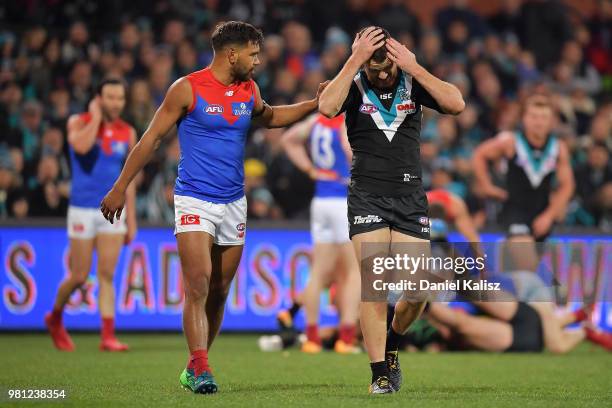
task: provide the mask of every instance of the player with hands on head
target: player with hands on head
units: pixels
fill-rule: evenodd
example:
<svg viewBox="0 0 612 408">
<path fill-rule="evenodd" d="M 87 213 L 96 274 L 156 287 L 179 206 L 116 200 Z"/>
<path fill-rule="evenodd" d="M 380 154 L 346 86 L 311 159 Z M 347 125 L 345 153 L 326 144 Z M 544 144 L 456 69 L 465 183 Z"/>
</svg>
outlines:
<svg viewBox="0 0 612 408">
<path fill-rule="evenodd" d="M 358 33 L 352 46 L 352 53 L 339 73 L 322 93 L 319 103 L 319 112 L 331 118 L 345 111 L 348 137 L 353 153 L 353 161 L 348 199 L 348 214 L 351 238 L 358 262 L 366 261 L 367 255 L 362 256 L 363 245 L 376 244 L 388 249 L 382 256 L 420 256 L 429 253 L 429 226 L 427 202 L 421 181 L 420 149 L 420 132 L 423 105 L 442 113 L 459 114 L 465 105 L 460 92 L 455 86 L 437 78 L 420 65 L 411 51 L 390 36 L 387 31 L 379 27 L 367 27 Z M 386 325 L 387 304 L 385 292 L 378 293 L 376 299 L 363 298 L 372 271 L 364 270 L 362 263 L 362 300 L 360 310 L 360 323 L 371 364 L 372 377 L 369 390 L 372 395 L 399 391 L 402 380 L 397 351 L 401 337 L 425 307 L 425 294 L 414 293 L 396 303 L 392 325 L 388 332 Z"/>
</svg>

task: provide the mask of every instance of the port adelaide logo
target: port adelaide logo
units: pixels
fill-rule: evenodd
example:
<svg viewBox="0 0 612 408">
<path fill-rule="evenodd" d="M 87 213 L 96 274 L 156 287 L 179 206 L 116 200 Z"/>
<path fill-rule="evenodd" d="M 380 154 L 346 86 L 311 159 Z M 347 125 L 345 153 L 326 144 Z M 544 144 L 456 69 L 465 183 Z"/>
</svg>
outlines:
<svg viewBox="0 0 612 408">
<path fill-rule="evenodd" d="M 401 103 L 397 104 L 396 107 L 397 111 L 400 112 L 404 111 L 408 114 L 411 114 L 417 111 L 415 103 L 411 101 L 411 96 L 407 89 L 401 86 L 397 91 Z"/>
</svg>

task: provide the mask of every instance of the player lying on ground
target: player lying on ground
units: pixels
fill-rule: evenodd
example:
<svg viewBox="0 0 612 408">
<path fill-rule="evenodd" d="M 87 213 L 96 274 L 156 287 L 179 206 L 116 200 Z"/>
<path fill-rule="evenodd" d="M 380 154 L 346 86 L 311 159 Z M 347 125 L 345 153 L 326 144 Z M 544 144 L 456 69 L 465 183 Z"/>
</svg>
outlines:
<svg viewBox="0 0 612 408">
<path fill-rule="evenodd" d="M 128 158 L 121 174 L 101 204 L 102 213 L 111 223 L 120 218 L 125 199 L 125 191 L 130 182 L 153 156 L 162 139 L 176 123 L 181 151 L 175 190 L 175 232 L 181 264 L 185 295 L 183 310 L 183 327 L 190 354 L 188 363 L 180 378 L 180 384 L 196 393 L 212 393 L 218 391 L 208 360 L 208 352 L 221 326 L 226 298 L 242 254 L 246 227 L 246 200 L 244 194 L 244 150 L 247 132 L 253 119 L 264 127 L 284 127 L 299 121 L 316 109 L 319 97 L 293 105 L 271 107 L 263 101 L 257 85 L 252 78 L 254 70 L 259 64 L 259 53 L 263 38 L 261 31 L 247 23 L 231 21 L 217 25 L 212 35 L 213 61 L 209 67 L 178 79 L 169 89 L 147 130 Z M 325 85 L 320 84 L 319 93 Z"/>
<path fill-rule="evenodd" d="M 349 228 L 346 216 L 347 208 L 347 185 L 350 174 L 349 165 L 352 155 L 346 134 L 343 115 L 330 119 L 320 114 L 316 114 L 290 128 L 284 135 L 282 140 L 285 151 L 293 163 L 315 181 L 315 194 L 311 204 L 311 235 L 313 243 L 312 265 L 307 285 L 302 294 L 303 305 L 306 313 L 306 332 L 307 340 L 302 346 L 302 351 L 308 353 L 317 353 L 321 351 L 321 340 L 318 333 L 319 309 L 320 294 L 326 286 L 325 282 L 336 281 L 339 295 L 340 337 L 335 346 L 335 351 L 343 354 L 359 352 L 359 348 L 354 346 L 356 326 L 360 295 L 360 280 L 358 267 L 349 237 Z M 310 158 L 305 147 L 306 143 L 310 144 Z M 281 313 L 280 318 L 288 315 Z"/>
<path fill-rule="evenodd" d="M 122 246 L 132 240 L 136 233 L 135 191 L 132 185 L 127 189 L 127 217 L 112 225 L 107 222 L 98 210 L 100 201 L 119 175 L 123 161 L 136 142 L 135 130 L 120 118 L 126 99 L 126 86 L 120 79 L 106 79 L 99 84 L 95 99 L 90 102 L 88 112 L 71 116 L 68 121 L 68 140 L 72 172 L 72 183 L 67 220 L 68 235 L 70 240 L 69 255 L 69 273 L 60 284 L 52 311 L 45 315 L 45 322 L 56 348 L 63 351 L 73 351 L 75 347 L 62 322 L 63 311 L 72 293 L 86 282 L 91 270 L 94 249 L 97 254 L 98 305 L 102 321 L 102 338 L 100 349 L 106 351 L 126 351 L 128 346 L 118 341 L 114 333 L 115 319 L 115 292 L 113 281 L 116 265 Z"/>
<path fill-rule="evenodd" d="M 353 163 L 348 200 L 348 214 L 351 238 L 358 262 L 363 262 L 362 245 L 377 243 L 389 249 L 381 256 L 420 256 L 429 250 L 429 223 L 427 217 L 427 202 L 422 185 L 419 147 L 422 112 L 423 105 L 443 113 L 458 114 L 464 109 L 465 103 L 456 87 L 433 76 L 416 61 L 415 55 L 381 28 L 369 27 L 358 33 L 352 46 L 352 53 L 340 72 L 323 92 L 319 102 L 319 111 L 330 119 L 345 111 L 348 136 L 353 153 Z M 401 301 L 396 304 L 394 320 L 388 334 L 386 327 L 387 303 L 385 293 L 379 293 L 380 301 L 363 302 L 363 285 L 360 311 L 360 323 L 371 364 L 371 378 L 370 393 L 389 393 L 399 390 L 401 383 L 401 373 L 397 356 L 397 344 L 402 335 L 419 315 L 424 305 L 424 300 Z M 406 253 L 407 242 L 414 249 L 414 253 Z M 362 267 L 361 275 L 364 282 L 366 272 Z"/>
<path fill-rule="evenodd" d="M 489 302 L 472 302 L 483 315 L 472 315 L 461 309 L 452 308 L 442 303 L 433 302 L 429 306 L 426 316 L 433 326 L 437 328 L 446 340 L 460 343 L 469 349 L 502 352 L 539 352 L 546 349 L 553 353 L 560 354 L 569 352 L 585 339 L 600 345 L 608 350 L 612 351 L 612 334 L 602 332 L 586 321 L 587 313 L 582 308 L 576 312 L 557 315 L 553 302 L 533 302 L 507 301 L 501 302 L 491 301 Z M 567 328 L 567 326 L 581 321 L 581 326 L 575 329 Z"/>
</svg>

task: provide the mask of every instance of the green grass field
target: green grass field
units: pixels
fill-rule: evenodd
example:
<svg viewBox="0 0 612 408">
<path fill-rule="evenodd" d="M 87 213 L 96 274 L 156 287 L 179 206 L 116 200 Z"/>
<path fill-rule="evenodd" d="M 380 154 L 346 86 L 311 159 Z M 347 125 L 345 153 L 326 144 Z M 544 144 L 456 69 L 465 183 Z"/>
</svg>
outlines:
<svg viewBox="0 0 612 408">
<path fill-rule="evenodd" d="M 309 406 L 324 407 L 361 406 L 443 407 L 458 406 L 497 407 L 612 406 L 612 354 L 586 345 L 565 356 L 527 354 L 523 355 L 461 353 L 423 354 L 402 354 L 400 359 L 404 373 L 404 386 L 400 393 L 374 397 L 367 394 L 369 368 L 366 354 L 345 356 L 328 353 L 313 356 L 303 355 L 296 350 L 282 353 L 261 353 L 256 346 L 257 335 L 221 335 L 213 348 L 210 360 L 221 391 L 214 395 L 195 395 L 182 390 L 178 384 L 178 376 L 188 358 L 182 337 L 177 334 L 141 334 L 120 336 L 133 347 L 130 352 L 122 354 L 101 353 L 97 349 L 98 339 L 97 335 L 83 334 L 73 336 L 78 350 L 74 353 L 61 353 L 53 350 L 49 339 L 43 334 L 0 334 L 0 406 L 98 406 L 107 408 L 123 406 L 151 407 L 156 406 L 204 407 L 231 406 L 262 407 Z M 61 402 L 29 401 L 8 402 L 6 395 L 8 388 L 36 388 L 67 389 L 67 398 Z"/>
</svg>

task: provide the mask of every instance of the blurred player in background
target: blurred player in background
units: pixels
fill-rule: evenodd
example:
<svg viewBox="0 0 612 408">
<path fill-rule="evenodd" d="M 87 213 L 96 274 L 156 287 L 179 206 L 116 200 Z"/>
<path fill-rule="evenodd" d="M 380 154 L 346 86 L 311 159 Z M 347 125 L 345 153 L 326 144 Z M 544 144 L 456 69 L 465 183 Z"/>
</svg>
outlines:
<svg viewBox="0 0 612 408">
<path fill-rule="evenodd" d="M 527 98 L 523 106 L 522 129 L 518 131 L 505 131 L 478 146 L 473 155 L 474 174 L 479 183 L 481 192 L 486 197 L 502 201 L 503 207 L 500 216 L 500 223 L 506 227 L 510 240 L 525 242 L 544 241 L 550 234 L 554 223 L 563 217 L 574 190 L 574 179 L 567 146 L 552 133 L 555 121 L 555 112 L 550 100 L 546 95 L 536 94 Z M 497 162 L 506 159 L 507 167 L 505 189 L 494 185 L 489 174 L 488 166 L 489 162 Z"/>
<path fill-rule="evenodd" d="M 463 199 L 456 195 L 448 191 L 440 189 L 437 189 L 426 192 L 426 196 L 428 201 L 430 222 L 432 223 L 432 231 L 430 231 L 431 239 L 434 240 L 433 231 L 434 227 L 433 225 L 435 219 L 454 226 L 467 242 L 474 243 L 478 243 L 480 239 L 475 223 L 470 214 L 467 206 Z"/>
<path fill-rule="evenodd" d="M 429 248 L 429 227 L 427 201 L 422 185 L 420 159 L 420 137 L 422 106 L 427 106 L 443 113 L 459 114 L 465 105 L 458 88 L 435 77 L 417 63 L 415 55 L 384 30 L 376 27 L 369 27 L 358 33 L 352 46 L 352 55 L 322 94 L 318 110 L 327 117 L 333 117 L 342 112 L 346 112 L 346 122 L 349 141 L 354 155 L 348 201 L 350 232 L 358 262 L 362 261 L 362 244 L 372 243 L 389 244 L 389 251 L 384 256 L 405 255 L 407 242 L 416 251 L 414 256 L 421 256 Z M 374 302 L 361 302 L 360 323 L 371 364 L 372 377 L 369 391 L 373 394 L 390 393 L 399 390 L 402 380 L 397 351 L 401 337 L 420 314 L 425 304 L 424 300 L 402 300 L 396 303 L 393 321 L 387 334 L 387 300 Z M 372 272 L 361 270 L 362 280 L 365 274 Z"/>
<path fill-rule="evenodd" d="M 306 332 L 307 340 L 302 346 L 302 351 L 309 353 L 319 353 L 322 348 L 318 331 L 319 313 L 320 292 L 333 281 L 337 282 L 339 311 L 340 317 L 339 337 L 334 348 L 336 352 L 346 354 L 358 351 L 354 344 L 360 294 L 360 280 L 358 267 L 349 237 L 349 228 L 346 216 L 347 210 L 347 188 L 350 175 L 349 165 L 352 155 L 346 134 L 343 115 L 330 119 L 320 114 L 316 114 L 290 128 L 283 137 L 283 145 L 288 156 L 297 167 L 316 181 L 315 194 L 311 204 L 311 235 L 313 243 L 313 257 L 311 271 L 307 285 L 302 295 L 303 304 L 306 314 Z M 292 318 L 288 310 L 285 314 L 280 314 L 279 318 Z M 305 148 L 306 142 L 310 143 L 311 159 Z"/>
<path fill-rule="evenodd" d="M 126 156 L 136 142 L 135 130 L 119 118 L 126 103 L 126 86 L 120 79 L 106 79 L 99 84 L 96 97 L 89 103 L 88 112 L 70 117 L 68 123 L 68 139 L 72 171 L 72 183 L 67 225 L 70 242 L 69 255 L 69 274 L 60 284 L 53 309 L 44 318 L 56 348 L 65 351 L 73 351 L 75 347 L 62 322 L 63 310 L 72 293 L 86 281 L 90 272 L 94 249 L 97 254 L 97 277 L 99 288 L 98 297 L 99 309 L 102 320 L 102 340 L 99 349 L 107 351 L 126 351 L 128 346 L 118 341 L 114 334 L 115 296 L 113 281 L 117 260 L 123 245 L 129 243 L 136 235 L 135 192 L 133 185 L 127 187 L 126 217 L 115 224 L 109 224 L 99 212 L 99 203 L 118 176 Z"/>
<path fill-rule="evenodd" d="M 264 127 L 284 127 L 299 121 L 316 109 L 319 97 L 293 105 L 272 107 L 262 100 L 257 84 L 252 79 L 254 70 L 259 64 L 259 53 L 263 38 L 261 31 L 248 23 L 231 21 L 217 25 L 212 35 L 213 61 L 209 67 L 178 79 L 168 90 L 164 100 L 142 138 L 129 156 L 121 174 L 101 204 L 102 213 L 111 223 L 120 218 L 125 199 L 126 188 L 139 171 L 150 161 L 163 138 L 176 123 L 181 152 L 175 189 L 175 232 L 181 264 L 185 293 L 183 312 L 183 327 L 190 354 L 189 362 L 180 377 L 181 385 L 195 393 L 215 393 L 218 388 L 208 361 L 208 352 L 221 326 L 226 298 L 241 257 L 245 238 L 247 206 L 244 190 L 244 154 L 246 135 L 253 118 Z M 326 85 L 320 84 L 319 92 Z"/>
<path fill-rule="evenodd" d="M 444 339 L 455 346 L 460 345 L 462 349 L 468 349 L 499 352 L 541 352 L 547 350 L 556 354 L 565 354 L 586 339 L 612 352 L 612 334 L 601 331 L 588 321 L 588 314 L 585 308 L 562 314 L 556 313 L 557 306 L 552 302 L 545 302 L 539 299 L 533 302 L 515 301 L 471 302 L 475 307 L 476 316 L 462 308 L 453 308 L 438 302 L 431 303 L 426 314 L 427 319 L 438 329 Z M 577 328 L 567 327 L 576 323 L 581 323 Z"/>
</svg>

